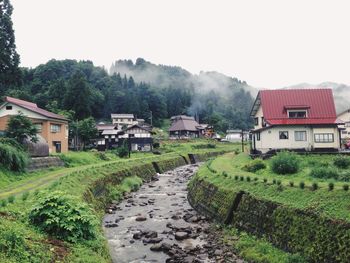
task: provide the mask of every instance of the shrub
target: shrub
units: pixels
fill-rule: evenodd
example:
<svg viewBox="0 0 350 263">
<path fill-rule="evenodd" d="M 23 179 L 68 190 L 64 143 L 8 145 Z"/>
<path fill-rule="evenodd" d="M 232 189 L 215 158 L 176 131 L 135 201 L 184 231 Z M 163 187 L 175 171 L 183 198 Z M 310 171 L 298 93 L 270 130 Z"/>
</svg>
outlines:
<svg viewBox="0 0 350 263">
<path fill-rule="evenodd" d="M 107 153 L 101 152 L 96 152 L 95 155 L 101 160 L 107 161 L 111 159 L 105 154 Z"/>
<path fill-rule="evenodd" d="M 158 142 L 154 142 L 153 144 L 153 148 L 156 149 L 160 148 L 160 143 Z"/>
<path fill-rule="evenodd" d="M 238 180 L 239 178 L 238 174 L 237 176 L 236 174 L 234 177 L 235 180 Z"/>
<path fill-rule="evenodd" d="M 8 197 L 8 202 L 10 203 L 14 203 L 15 199 L 15 197 L 16 196 L 12 195 Z"/>
<path fill-rule="evenodd" d="M 349 189 L 349 185 L 348 184 L 344 184 L 343 186 L 343 190 L 348 191 Z"/>
<path fill-rule="evenodd" d="M 86 205 L 74 199 L 70 196 L 62 192 L 56 191 L 54 192 L 44 192 L 41 196 L 38 203 L 34 206 L 29 215 L 31 222 L 39 227 L 47 233 L 61 239 L 74 242 L 80 239 L 90 239 L 95 237 L 95 228 L 98 224 L 96 219 L 91 212 L 90 208 Z"/>
<path fill-rule="evenodd" d="M 299 184 L 299 186 L 302 190 L 303 189 L 305 188 L 305 184 L 302 180 Z"/>
<path fill-rule="evenodd" d="M 315 181 L 314 183 L 312 183 L 311 189 L 314 191 L 318 189 L 318 185 Z"/>
<path fill-rule="evenodd" d="M 240 152 L 240 150 L 236 148 L 237 149 L 234 149 L 235 156 L 236 154 L 237 156 Z"/>
<path fill-rule="evenodd" d="M 339 175 L 336 170 L 329 167 L 315 167 L 314 169 L 313 167 L 310 173 L 310 176 L 317 178 L 328 179 L 332 178 L 334 179 L 338 179 Z"/>
<path fill-rule="evenodd" d="M 343 169 L 345 169 L 349 167 L 350 165 L 350 160 L 349 158 L 345 156 L 340 155 L 336 157 L 335 157 L 333 161 L 333 164 L 337 167 Z"/>
<path fill-rule="evenodd" d="M 278 174 L 292 174 L 298 172 L 300 164 L 299 158 L 296 153 L 285 152 L 281 152 L 279 153 L 271 159 L 271 165 L 272 171 Z"/>
<path fill-rule="evenodd" d="M 251 179 L 248 175 L 246 178 L 247 182 L 250 182 L 251 180 Z"/>
<path fill-rule="evenodd" d="M 162 154 L 161 151 L 157 150 L 153 150 L 152 153 L 156 155 L 161 155 Z"/>
<path fill-rule="evenodd" d="M 0 143 L 0 164 L 6 168 L 6 169 L 14 171 L 24 171 L 25 168 L 28 162 L 28 157 L 26 153 L 21 150 L 16 148 L 13 146 L 6 144 Z"/>
<path fill-rule="evenodd" d="M 349 182 L 350 180 L 350 171 L 348 170 L 346 170 L 339 173 L 339 175 L 338 180 L 341 181 Z"/>
<path fill-rule="evenodd" d="M 125 145 L 122 146 L 117 149 L 117 153 L 118 157 L 123 158 L 127 157 L 129 153 L 128 147 Z"/>
<path fill-rule="evenodd" d="M 256 159 L 244 165 L 242 169 L 248 172 L 252 172 L 254 173 L 259 170 L 267 168 L 263 160 L 259 159 Z"/>
<path fill-rule="evenodd" d="M 0 224 L 0 252 L 1 254 L 9 256 L 9 258 L 15 258 L 17 263 L 18 262 L 30 262 L 30 253 L 27 251 L 30 249 L 26 244 L 25 239 L 23 235 L 22 229 L 18 229 L 17 227 L 9 227 L 8 223 L 4 225 Z"/>
<path fill-rule="evenodd" d="M 331 192 L 334 188 L 334 183 L 330 182 L 328 185 L 329 192 L 330 190 Z"/>
<path fill-rule="evenodd" d="M 267 183 L 268 179 L 267 181 L 267 178 L 264 178 L 263 181 L 265 183 Z"/>
<path fill-rule="evenodd" d="M 273 179 L 272 183 L 275 184 L 277 183 L 276 179 Z"/>
<path fill-rule="evenodd" d="M 0 206 L 2 207 L 6 207 L 7 205 L 7 200 L 4 199 L 0 201 Z"/>
<path fill-rule="evenodd" d="M 240 178 L 241 181 L 244 181 L 244 177 L 242 175 Z"/>
<path fill-rule="evenodd" d="M 290 187 L 294 187 L 294 182 L 292 181 L 289 182 Z"/>
<path fill-rule="evenodd" d="M 226 171 L 223 171 L 222 174 L 224 177 L 227 177 L 228 175 Z"/>
<path fill-rule="evenodd" d="M 277 185 L 281 185 L 281 180 L 277 180 Z"/>
<path fill-rule="evenodd" d="M 254 181 L 258 181 L 258 178 L 256 177 L 255 176 Z"/>
<path fill-rule="evenodd" d="M 21 201 L 26 201 L 28 199 L 30 192 L 27 192 L 23 193 L 21 199 L 23 200 Z"/>
</svg>

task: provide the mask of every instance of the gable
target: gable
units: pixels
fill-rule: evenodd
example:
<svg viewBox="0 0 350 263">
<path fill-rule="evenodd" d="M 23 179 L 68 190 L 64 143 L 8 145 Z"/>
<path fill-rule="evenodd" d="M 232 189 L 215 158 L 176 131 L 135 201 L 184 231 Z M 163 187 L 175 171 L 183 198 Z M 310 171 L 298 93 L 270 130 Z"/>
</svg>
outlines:
<svg viewBox="0 0 350 263">
<path fill-rule="evenodd" d="M 21 112 L 26 116 L 30 118 L 41 119 L 48 119 L 43 116 L 37 113 L 33 112 L 18 105 L 12 103 L 8 103 L 8 102 L 2 105 L 0 109 L 0 117 L 11 115 L 17 115 L 19 111 L 20 112 Z M 12 106 L 12 108 L 11 110 L 7 110 L 6 107 L 7 106 Z"/>
</svg>

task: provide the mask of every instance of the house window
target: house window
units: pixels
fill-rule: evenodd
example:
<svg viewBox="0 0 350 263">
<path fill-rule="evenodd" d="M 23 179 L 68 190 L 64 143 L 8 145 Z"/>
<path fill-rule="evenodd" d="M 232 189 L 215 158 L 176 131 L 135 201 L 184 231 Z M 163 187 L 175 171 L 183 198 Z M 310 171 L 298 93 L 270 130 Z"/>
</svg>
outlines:
<svg viewBox="0 0 350 263">
<path fill-rule="evenodd" d="M 306 135 L 306 131 L 295 131 L 295 141 L 306 141 L 307 139 Z"/>
<path fill-rule="evenodd" d="M 256 140 L 259 141 L 260 141 L 260 132 L 257 132 L 256 135 Z"/>
<path fill-rule="evenodd" d="M 350 122 L 345 122 L 345 127 L 350 127 Z"/>
<path fill-rule="evenodd" d="M 259 118 L 257 116 L 255 119 L 254 117 L 255 125 L 256 126 L 260 125 L 259 124 Z"/>
<path fill-rule="evenodd" d="M 348 132 L 346 131 L 341 131 L 342 134 L 348 134 Z"/>
<path fill-rule="evenodd" d="M 315 134 L 314 136 L 316 144 L 317 143 L 333 143 L 334 141 L 334 134 L 332 133 L 318 133 L 320 134 Z"/>
<path fill-rule="evenodd" d="M 285 140 L 289 139 L 288 132 L 289 131 L 280 131 L 279 134 L 279 139 L 281 140 Z"/>
<path fill-rule="evenodd" d="M 261 116 L 261 119 L 262 127 L 266 127 L 266 123 L 263 116 L 262 118 Z"/>
<path fill-rule="evenodd" d="M 306 114 L 307 115 L 305 110 L 301 111 L 289 111 L 288 114 L 289 118 L 306 118 Z"/>
<path fill-rule="evenodd" d="M 51 124 L 50 129 L 52 134 L 53 133 L 59 133 L 61 130 L 61 125 L 55 124 Z"/>
<path fill-rule="evenodd" d="M 12 106 L 11 105 L 7 105 L 9 106 L 6 106 L 6 110 L 12 110 Z"/>
<path fill-rule="evenodd" d="M 42 123 L 38 123 L 34 124 L 35 127 L 36 128 L 38 133 L 41 133 L 42 131 Z"/>
</svg>

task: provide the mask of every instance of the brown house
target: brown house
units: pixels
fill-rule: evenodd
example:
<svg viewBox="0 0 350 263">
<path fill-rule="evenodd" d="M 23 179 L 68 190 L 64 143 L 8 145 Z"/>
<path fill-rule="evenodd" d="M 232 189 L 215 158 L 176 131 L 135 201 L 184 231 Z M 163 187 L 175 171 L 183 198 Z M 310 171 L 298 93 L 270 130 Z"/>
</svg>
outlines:
<svg viewBox="0 0 350 263">
<path fill-rule="evenodd" d="M 50 112 L 40 108 L 34 103 L 29 102 L 22 100 L 10 97 L 5 97 L 4 103 L 0 105 L 0 133 L 5 131 L 7 126 L 8 121 L 10 116 L 17 115 L 20 111 L 33 122 L 36 126 L 39 132 L 38 134 L 44 138 L 48 144 L 50 153 L 68 152 L 68 120 L 64 117 L 60 115 Z"/>
</svg>

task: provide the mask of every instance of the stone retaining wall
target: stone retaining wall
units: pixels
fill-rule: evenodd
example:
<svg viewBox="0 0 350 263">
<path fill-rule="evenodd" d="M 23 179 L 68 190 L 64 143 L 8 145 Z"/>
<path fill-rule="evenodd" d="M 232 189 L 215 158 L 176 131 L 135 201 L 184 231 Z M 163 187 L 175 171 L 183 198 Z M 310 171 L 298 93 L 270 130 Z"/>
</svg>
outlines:
<svg viewBox="0 0 350 263">
<path fill-rule="evenodd" d="M 30 172 L 42 169 L 53 167 L 62 167 L 65 165 L 64 163 L 59 157 L 55 156 L 51 156 L 47 157 L 36 157 L 30 158 L 30 162 L 27 168 L 28 171 Z"/>
</svg>

